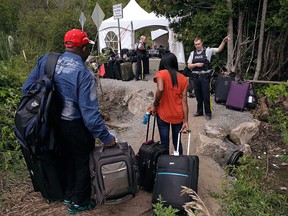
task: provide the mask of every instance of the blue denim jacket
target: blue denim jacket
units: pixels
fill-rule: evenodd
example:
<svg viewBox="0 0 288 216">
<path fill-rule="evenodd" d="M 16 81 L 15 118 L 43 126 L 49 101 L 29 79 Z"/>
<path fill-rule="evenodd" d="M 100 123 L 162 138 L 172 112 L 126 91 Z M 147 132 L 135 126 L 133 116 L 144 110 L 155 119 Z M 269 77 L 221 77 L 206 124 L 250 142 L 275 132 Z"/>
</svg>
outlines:
<svg viewBox="0 0 288 216">
<path fill-rule="evenodd" d="M 79 55 L 69 52 L 64 52 L 59 58 L 55 69 L 54 80 L 55 86 L 60 95 L 63 100 L 63 109 L 61 115 L 61 119 L 73 121 L 71 120 L 83 119 L 85 125 L 93 135 L 95 138 L 99 138 L 105 145 L 112 141 L 113 137 L 106 128 L 99 111 L 97 95 L 97 85 L 95 77 L 92 71 L 88 68 Z M 25 94 L 31 85 L 44 74 L 45 66 L 48 54 L 46 54 L 39 58 L 36 65 L 29 75 L 22 88 L 22 93 Z"/>
</svg>

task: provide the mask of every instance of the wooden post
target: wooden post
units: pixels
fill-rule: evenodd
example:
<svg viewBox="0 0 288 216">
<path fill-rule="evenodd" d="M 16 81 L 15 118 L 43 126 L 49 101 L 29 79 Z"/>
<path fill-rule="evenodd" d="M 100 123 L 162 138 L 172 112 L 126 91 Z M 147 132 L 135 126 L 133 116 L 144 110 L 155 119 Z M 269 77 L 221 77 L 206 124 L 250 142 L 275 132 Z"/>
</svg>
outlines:
<svg viewBox="0 0 288 216">
<path fill-rule="evenodd" d="M 284 84 L 288 85 L 288 82 L 283 82 L 275 81 L 271 81 L 257 80 L 245 80 L 248 82 L 255 83 L 270 84 Z"/>
</svg>

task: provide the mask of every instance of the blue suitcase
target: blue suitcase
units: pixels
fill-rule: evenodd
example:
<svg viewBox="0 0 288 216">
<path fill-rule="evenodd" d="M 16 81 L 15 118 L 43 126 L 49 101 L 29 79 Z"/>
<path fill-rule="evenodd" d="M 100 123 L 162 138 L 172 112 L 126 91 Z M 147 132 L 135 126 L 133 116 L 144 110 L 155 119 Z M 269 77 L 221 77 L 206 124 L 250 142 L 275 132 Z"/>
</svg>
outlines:
<svg viewBox="0 0 288 216">
<path fill-rule="evenodd" d="M 182 155 L 178 156 L 179 142 L 181 138 L 181 132 L 179 133 L 178 138 L 177 150 L 174 153 L 174 155 L 161 155 L 158 160 L 156 176 L 152 198 L 152 202 L 153 204 L 157 203 L 160 195 L 161 195 L 167 206 L 171 205 L 173 207 L 178 209 L 183 210 L 183 206 L 186 202 L 190 202 L 192 198 L 188 195 L 181 196 L 181 192 L 182 188 L 181 186 L 185 186 L 192 189 L 197 192 L 198 187 L 199 165 L 199 159 L 197 155 L 189 155 L 191 131 L 189 129 L 188 134 L 188 142 L 187 155 Z"/>
</svg>

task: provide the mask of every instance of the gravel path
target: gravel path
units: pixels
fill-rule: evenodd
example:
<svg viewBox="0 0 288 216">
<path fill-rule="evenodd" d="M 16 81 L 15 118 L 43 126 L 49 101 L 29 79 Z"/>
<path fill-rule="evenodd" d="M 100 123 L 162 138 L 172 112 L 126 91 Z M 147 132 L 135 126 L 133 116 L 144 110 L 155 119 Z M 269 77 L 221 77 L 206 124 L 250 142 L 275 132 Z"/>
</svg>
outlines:
<svg viewBox="0 0 288 216">
<path fill-rule="evenodd" d="M 188 98 L 189 112 L 189 126 L 192 132 L 191 145 L 190 154 L 195 154 L 196 150 L 195 139 L 198 133 L 202 132 L 205 125 L 224 128 L 231 129 L 244 122 L 250 121 L 254 118 L 251 113 L 247 111 L 241 112 L 228 109 L 223 105 L 216 104 L 211 96 L 212 100 L 212 108 L 213 112 L 212 120 L 208 121 L 203 117 L 193 117 L 193 115 L 196 111 L 196 98 Z M 211 215 L 216 215 L 216 214 L 220 207 L 215 199 L 209 195 L 211 192 L 216 193 L 221 193 L 221 183 L 225 177 L 225 173 L 221 167 L 212 159 L 208 157 L 199 155 L 200 161 L 199 180 L 198 193 L 206 205 Z M 124 89 L 128 92 L 141 89 L 144 89 L 155 92 L 156 88 L 156 85 L 153 81 L 154 73 L 147 76 L 148 81 L 137 81 L 133 80 L 126 82 L 108 79 L 101 79 L 101 83 L 103 91 L 110 91 L 111 88 Z M 129 143 L 133 148 L 136 153 L 144 141 L 145 141 L 146 127 L 140 124 L 142 117 L 134 116 L 127 122 L 131 127 L 119 135 L 120 139 Z M 128 202 L 136 202 L 138 206 L 136 212 L 147 212 L 144 214 L 135 214 L 138 215 L 151 215 L 151 193 L 141 191 L 136 195 L 141 197 L 141 204 L 135 199 Z M 187 138 L 183 138 L 183 145 L 184 151 L 186 154 L 186 145 Z M 159 139 L 158 131 L 156 129 L 155 136 L 155 140 Z"/>
</svg>

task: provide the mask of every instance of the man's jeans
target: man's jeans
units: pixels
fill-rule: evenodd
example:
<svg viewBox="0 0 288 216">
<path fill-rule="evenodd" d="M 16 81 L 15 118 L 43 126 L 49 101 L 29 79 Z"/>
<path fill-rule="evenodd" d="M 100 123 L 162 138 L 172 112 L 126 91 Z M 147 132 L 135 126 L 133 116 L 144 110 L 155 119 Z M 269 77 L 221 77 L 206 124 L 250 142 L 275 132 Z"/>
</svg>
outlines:
<svg viewBox="0 0 288 216">
<path fill-rule="evenodd" d="M 164 121 L 157 115 L 157 121 L 160 137 L 161 144 L 165 146 L 166 149 L 169 153 L 169 144 L 170 128 L 170 124 L 172 128 L 172 139 L 175 152 L 177 148 L 177 146 L 178 134 L 181 129 L 183 122 L 182 122 L 178 124 L 171 124 Z M 181 141 L 180 139 L 179 148 L 179 154 L 181 155 L 183 154 L 183 150 Z"/>
</svg>

